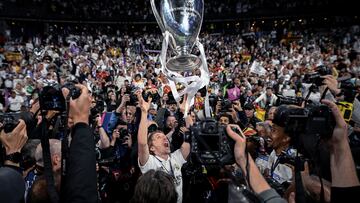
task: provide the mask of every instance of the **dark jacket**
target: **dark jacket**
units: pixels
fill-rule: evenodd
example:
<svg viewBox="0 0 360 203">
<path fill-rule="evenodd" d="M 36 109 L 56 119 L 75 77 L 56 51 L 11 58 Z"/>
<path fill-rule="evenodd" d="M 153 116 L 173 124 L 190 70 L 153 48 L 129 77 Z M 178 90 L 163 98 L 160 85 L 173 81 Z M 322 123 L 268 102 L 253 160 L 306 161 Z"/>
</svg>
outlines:
<svg viewBox="0 0 360 203">
<path fill-rule="evenodd" d="M 0 168 L 0 202 L 13 203 L 17 203 L 22 202 L 22 201 L 24 197 L 25 187 L 25 183 L 22 176 L 22 171 L 20 171 L 20 168 L 8 166 L 5 166 Z"/>
<path fill-rule="evenodd" d="M 65 192 L 65 202 L 73 203 L 76 202 L 84 202 L 88 203 L 97 202 L 98 199 L 97 194 L 97 179 L 96 168 L 95 147 L 94 138 L 91 129 L 87 124 L 83 123 L 77 123 L 73 128 L 71 135 L 72 135 L 72 140 L 70 145 L 68 162 L 67 169 Z"/>
</svg>

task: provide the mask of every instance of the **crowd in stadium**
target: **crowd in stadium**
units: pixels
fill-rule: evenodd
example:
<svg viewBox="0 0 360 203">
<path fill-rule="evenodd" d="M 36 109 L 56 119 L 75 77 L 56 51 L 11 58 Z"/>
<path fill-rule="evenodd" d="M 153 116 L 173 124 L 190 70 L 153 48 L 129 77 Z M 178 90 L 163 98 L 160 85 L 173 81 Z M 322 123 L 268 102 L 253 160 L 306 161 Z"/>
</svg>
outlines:
<svg viewBox="0 0 360 203">
<path fill-rule="evenodd" d="M 265 202 L 292 202 L 301 200 L 295 191 L 295 164 L 291 162 L 299 151 L 306 157 L 301 174 L 306 202 L 340 202 L 356 197 L 360 186 L 357 176 L 360 163 L 360 100 L 359 96 L 360 80 L 360 26 L 356 26 L 317 32 L 293 29 L 263 31 L 254 29 L 247 32 L 227 34 L 202 33 L 199 38 L 204 45 L 210 74 L 209 86 L 199 90 L 195 97 L 188 115 L 184 115 L 184 102 L 174 100 L 168 79 L 164 74 L 159 60 L 162 38 L 161 34 L 147 33 L 132 35 L 116 31 L 112 35 L 99 32 L 86 32 L 63 35 L 52 33 L 48 35 L 17 39 L 8 36 L 0 41 L 0 95 L 1 128 L 12 119 L 22 119 L 11 132 L 1 132 L 0 138 L 5 149 L 5 167 L 1 168 L 0 178 L 13 177 L 7 184 L 24 185 L 16 190 L 1 186 L 0 200 L 7 202 L 48 202 L 55 199 L 49 178 L 63 202 L 222 202 L 251 197 L 233 182 L 240 182 Z M 190 135 L 195 123 L 205 119 L 204 111 L 207 93 L 213 118 L 225 129 L 228 139 L 234 140 L 235 164 L 210 166 L 193 161 Z M 316 112 L 308 106 L 320 106 L 321 102 L 331 110 L 325 128 L 332 129 L 326 139 L 329 145 L 319 141 L 316 147 L 296 145 L 301 139 L 288 130 L 291 115 L 298 107 Z M 49 86 L 58 88 L 65 97 L 70 93 L 72 98 L 67 102 L 68 118 L 63 124 L 64 112 L 51 110 L 41 113 L 52 92 L 44 90 Z M 68 139 L 67 132 L 70 136 L 65 179 L 62 176 L 63 146 L 61 142 Z M 141 7 L 138 1 L 104 1 L 118 6 Z M 44 125 L 50 144 L 50 157 L 44 156 L 43 148 Z M 53 1 L 55 14 L 61 8 L 75 8 L 60 1 Z M 150 16 L 150 7 L 146 10 L 135 9 L 135 16 Z M 21 151 L 22 160 L 18 162 L 8 155 Z M 46 173 L 47 158 L 51 161 L 52 174 Z M 100 12 L 82 7 L 83 15 Z M 219 7 L 220 13 L 230 8 L 224 5 Z M 244 5 L 237 5 L 238 12 L 244 12 Z M 200 70 L 193 70 L 189 75 L 200 75 Z M 74 89 L 81 90 L 77 98 L 73 94 Z M 311 129 L 299 129 L 311 135 Z M 95 1 L 101 10 L 103 2 Z M 104 16 L 111 16 L 111 11 L 107 10 Z M 195 48 L 192 53 L 199 54 L 199 50 Z M 10 1 L 16 4 L 23 1 Z M 308 115 L 307 119 L 317 116 Z"/>
</svg>

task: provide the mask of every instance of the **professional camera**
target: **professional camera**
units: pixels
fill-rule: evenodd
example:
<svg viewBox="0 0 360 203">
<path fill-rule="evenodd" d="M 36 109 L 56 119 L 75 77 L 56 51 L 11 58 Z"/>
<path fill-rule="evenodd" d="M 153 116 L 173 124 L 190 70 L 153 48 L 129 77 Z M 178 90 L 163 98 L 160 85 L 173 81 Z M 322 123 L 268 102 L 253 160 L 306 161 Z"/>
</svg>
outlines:
<svg viewBox="0 0 360 203">
<path fill-rule="evenodd" d="M 15 129 L 19 122 L 20 116 L 20 114 L 18 113 L 6 113 L 1 115 L 0 116 L 0 123 L 2 123 L 2 129 L 0 130 L 4 129 L 5 133 L 7 133 L 11 132 Z"/>
<path fill-rule="evenodd" d="M 65 98 L 64 97 L 62 93 L 62 87 L 69 89 L 69 95 L 70 95 L 72 99 L 77 99 L 81 94 L 81 90 L 72 83 L 69 82 L 62 86 L 56 83 L 52 84 L 53 85 L 45 86 L 43 89 L 40 93 L 39 99 L 41 108 L 43 110 L 53 110 L 62 112 L 66 110 Z"/>
<path fill-rule="evenodd" d="M 134 88 L 128 87 L 125 93 L 125 94 L 129 95 L 130 99 L 131 100 L 126 103 L 127 107 L 129 105 L 136 105 L 136 104 L 138 101 L 138 99 L 135 93 L 136 93 L 136 91 L 140 88 Z"/>
<path fill-rule="evenodd" d="M 324 79 L 320 77 L 322 76 L 329 75 L 333 74 L 332 73 L 331 69 L 330 69 L 325 66 L 318 66 L 316 69 L 318 70 L 314 73 L 306 74 L 304 77 L 303 82 L 305 83 L 309 83 L 317 85 L 315 86 L 319 86 L 323 85 L 323 81 Z"/>
<path fill-rule="evenodd" d="M 278 158 L 279 162 L 279 164 L 287 164 L 295 167 L 296 161 L 296 157 L 295 155 L 291 155 L 286 152 L 287 151 L 282 151 Z M 301 156 L 299 156 L 302 163 L 301 166 L 302 166 L 301 171 L 305 170 L 304 169 L 305 158 L 304 157 L 300 155 Z"/>
<path fill-rule="evenodd" d="M 220 112 L 224 113 L 226 112 L 230 112 L 230 110 L 232 107 L 232 102 L 228 99 L 223 99 L 219 97 L 218 100 L 219 101 L 220 101 L 221 108 Z"/>
<path fill-rule="evenodd" d="M 358 92 L 358 84 L 355 83 L 357 83 L 356 80 L 354 81 L 351 79 L 347 79 L 349 80 L 341 81 L 340 88 L 344 96 L 344 99 L 346 102 L 353 103 L 354 100 Z"/>
<path fill-rule="evenodd" d="M 129 135 L 127 134 L 129 134 L 127 129 L 123 128 L 122 127 L 119 131 L 119 133 L 120 137 L 118 138 L 120 142 L 124 142 L 125 141 L 125 137 Z"/>
<path fill-rule="evenodd" d="M 285 182 L 282 184 L 281 184 L 277 181 L 274 179 L 270 177 L 269 177 L 265 178 L 265 179 L 271 188 L 275 189 L 277 193 L 281 196 L 283 196 L 285 194 L 286 190 L 287 189 L 289 185 Z"/>
<path fill-rule="evenodd" d="M 279 106 L 284 104 L 289 105 L 294 105 L 301 106 L 301 105 L 304 100 L 303 98 L 299 97 L 286 97 L 281 95 L 277 95 L 278 98 L 276 102 L 276 106 Z"/>
<path fill-rule="evenodd" d="M 291 137 L 291 142 L 292 146 L 304 153 L 306 153 L 301 150 L 309 151 L 317 143 L 321 140 L 326 140 L 331 138 L 333 131 L 334 127 L 336 124 L 335 119 L 329 107 L 325 105 L 309 105 L 304 108 L 299 108 L 292 106 L 282 105 L 278 107 L 273 120 L 273 123 L 279 126 L 284 127 L 285 132 Z"/>
<path fill-rule="evenodd" d="M 153 93 L 150 91 L 147 92 L 143 91 L 142 95 L 145 101 L 148 102 L 148 98 L 150 97 L 152 98 L 152 102 L 154 103 L 158 103 L 157 102 L 160 98 L 159 94 L 157 92 Z"/>
<path fill-rule="evenodd" d="M 234 145 L 234 141 L 226 134 L 225 127 L 220 125 L 216 120 L 212 119 L 207 119 L 196 123 L 190 128 L 192 145 L 191 146 L 191 152 L 197 155 L 197 157 L 201 163 L 206 165 L 217 164 L 232 164 L 235 160 L 233 154 Z"/>
<path fill-rule="evenodd" d="M 74 83 L 70 82 L 66 83 L 64 86 L 63 84 L 63 88 L 65 88 L 69 89 L 70 93 L 69 91 L 69 95 L 70 95 L 72 99 L 76 99 L 80 97 L 81 93 L 82 93 L 80 88 L 76 87 Z"/>
<path fill-rule="evenodd" d="M 0 123 L 2 123 L 2 128 L 1 126 L 0 132 L 3 128 L 6 133 L 7 133 L 11 132 L 18 124 L 20 119 L 24 120 L 25 123 L 27 127 L 27 132 L 30 132 L 36 124 L 36 120 L 34 118 L 33 114 L 29 112 L 21 112 L 19 113 L 0 113 Z"/>
</svg>

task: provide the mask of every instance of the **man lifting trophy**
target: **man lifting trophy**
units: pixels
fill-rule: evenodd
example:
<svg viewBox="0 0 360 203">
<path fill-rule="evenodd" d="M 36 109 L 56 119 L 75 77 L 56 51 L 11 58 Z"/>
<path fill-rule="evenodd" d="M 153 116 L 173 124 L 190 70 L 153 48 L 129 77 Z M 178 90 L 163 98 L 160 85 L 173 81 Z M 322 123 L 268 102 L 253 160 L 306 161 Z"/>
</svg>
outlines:
<svg viewBox="0 0 360 203">
<path fill-rule="evenodd" d="M 209 82 L 209 73 L 203 46 L 199 41 L 198 35 L 199 35 L 203 19 L 204 4 L 204 0 L 159 0 L 160 4 L 155 4 L 155 0 L 151 0 L 151 4 L 153 12 L 164 37 L 160 58 L 160 62 L 162 66 L 162 70 L 169 80 L 170 86 L 175 99 L 179 102 L 181 95 L 188 94 L 185 112 L 188 111 L 189 105 L 193 103 L 193 99 L 197 91 L 205 86 L 207 86 Z M 206 117 L 210 116 L 208 104 L 208 95 L 206 95 L 205 109 Z M 197 46 L 200 52 L 200 56 L 196 56 L 191 53 L 195 45 Z M 198 69 L 202 72 L 200 76 L 191 75 L 191 72 Z M 179 93 L 175 85 L 180 83 L 184 88 Z"/>
</svg>

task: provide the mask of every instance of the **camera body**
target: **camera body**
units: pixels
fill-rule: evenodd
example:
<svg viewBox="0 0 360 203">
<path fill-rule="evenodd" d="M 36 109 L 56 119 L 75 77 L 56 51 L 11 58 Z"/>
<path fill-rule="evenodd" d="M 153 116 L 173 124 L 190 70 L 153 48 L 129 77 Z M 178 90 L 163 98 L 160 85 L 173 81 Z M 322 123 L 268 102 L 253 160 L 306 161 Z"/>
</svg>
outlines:
<svg viewBox="0 0 360 203">
<path fill-rule="evenodd" d="M 306 74 L 303 81 L 306 83 L 311 83 L 317 85 L 315 86 L 319 86 L 323 85 L 323 80 L 325 79 L 320 77 L 322 76 L 329 75 L 333 74 L 332 73 L 331 69 L 330 69 L 325 66 L 318 66 L 316 69 L 318 70 L 314 73 Z"/>
<path fill-rule="evenodd" d="M 229 99 L 225 99 L 221 101 L 221 108 L 222 106 L 221 111 L 224 112 L 229 112 L 232 107 L 232 103 Z"/>
<path fill-rule="evenodd" d="M 218 97 L 218 101 L 220 101 L 221 109 L 220 111 L 221 113 L 230 112 L 230 110 L 232 107 L 232 101 L 228 100 L 230 99 Z"/>
<path fill-rule="evenodd" d="M 128 130 L 124 128 L 120 128 L 122 129 L 119 129 L 119 133 L 120 137 L 118 139 L 121 141 L 119 142 L 124 142 L 125 141 L 125 137 L 128 136 Z"/>
<path fill-rule="evenodd" d="M 301 105 L 304 100 L 302 97 L 286 97 L 281 95 L 277 95 L 278 98 L 276 102 L 276 106 L 279 106 L 284 104 L 289 105 L 294 105 L 301 106 Z"/>
<path fill-rule="evenodd" d="M 3 124 L 2 129 L 4 129 L 5 133 L 9 133 L 13 131 L 15 129 L 19 122 L 20 117 L 21 119 L 21 114 L 19 113 L 6 113 L 1 115 L 0 116 L 0 122 Z"/>
<path fill-rule="evenodd" d="M 233 154 L 234 145 L 234 141 L 226 134 L 225 127 L 220 125 L 216 120 L 212 119 L 207 119 L 196 123 L 190 128 L 192 146 L 191 144 L 191 153 L 196 154 L 199 162 L 203 164 L 208 165 L 219 164 L 219 160 L 223 164 L 231 164 L 235 162 Z"/>
<path fill-rule="evenodd" d="M 150 91 L 147 92 L 143 91 L 142 95 L 145 101 L 148 102 L 148 98 L 151 97 L 152 99 L 152 103 L 157 103 L 158 100 L 159 102 L 160 97 L 158 93 L 157 92 L 153 93 Z"/>
<path fill-rule="evenodd" d="M 69 89 L 70 93 L 69 91 L 69 95 L 70 95 L 72 99 L 76 99 L 80 97 L 81 93 L 82 93 L 80 88 L 76 87 L 74 83 L 70 82 L 68 83 L 67 83 L 62 87 L 65 88 Z"/>
<path fill-rule="evenodd" d="M 324 80 L 319 73 L 315 72 L 317 73 L 313 73 L 307 74 L 304 76 L 304 80 L 302 80 L 306 83 L 308 83 L 315 84 L 316 86 L 320 86 L 323 85 L 323 80 Z"/>
<path fill-rule="evenodd" d="M 62 112 L 66 110 L 65 98 L 64 97 L 62 93 L 62 89 L 63 87 L 69 89 L 69 95 L 70 95 L 72 99 L 77 99 L 81 94 L 81 90 L 77 87 L 76 87 L 74 83 L 69 82 L 62 86 L 56 83 L 51 85 L 45 86 L 41 92 L 40 93 L 39 99 L 40 105 L 42 110 L 53 110 Z"/>
<path fill-rule="evenodd" d="M 295 143 L 298 139 L 293 135 L 301 135 L 314 136 L 320 139 L 327 139 L 331 138 L 334 128 L 336 124 L 335 119 L 333 116 L 332 112 L 328 106 L 324 105 L 310 105 L 304 108 L 289 108 L 286 113 L 289 115 L 286 117 L 285 126 L 285 132 L 292 136 L 292 139 Z"/>
</svg>

